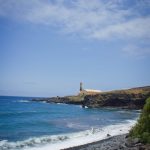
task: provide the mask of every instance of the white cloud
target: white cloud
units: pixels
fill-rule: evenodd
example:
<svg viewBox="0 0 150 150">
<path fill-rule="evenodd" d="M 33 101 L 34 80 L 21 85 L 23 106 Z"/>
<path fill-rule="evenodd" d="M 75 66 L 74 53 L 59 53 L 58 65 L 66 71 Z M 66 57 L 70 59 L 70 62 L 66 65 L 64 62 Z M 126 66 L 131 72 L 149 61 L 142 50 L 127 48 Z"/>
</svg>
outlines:
<svg viewBox="0 0 150 150">
<path fill-rule="evenodd" d="M 146 56 L 149 56 L 150 52 L 150 51 L 149 47 L 146 47 L 142 45 L 143 46 L 139 45 L 135 45 L 131 44 L 129 45 L 127 45 L 127 46 L 123 48 L 123 51 L 130 56 L 133 56 L 137 58 L 142 58 Z"/>
<path fill-rule="evenodd" d="M 122 39 L 129 40 L 131 44 L 130 44 L 123 49 L 123 51 L 131 55 L 137 56 L 145 54 L 150 54 L 148 48 L 142 48 L 142 45 L 134 46 L 136 43 L 132 44 L 131 41 L 135 41 L 138 43 L 138 41 L 149 41 L 150 35 L 150 17 L 149 13 L 150 5 L 150 0 L 133 0 L 132 2 L 129 0 L 115 0 L 111 1 L 103 0 L 46 0 L 0 0 L 0 16 L 18 20 L 21 21 L 26 21 L 31 23 L 44 25 L 48 26 L 52 26 L 56 27 L 60 31 L 66 34 L 78 34 L 79 36 L 89 38 L 101 40 L 102 39 L 107 40 L 118 39 Z M 127 4 L 128 2 L 133 4 Z"/>
<path fill-rule="evenodd" d="M 117 38 L 115 37 L 120 38 L 149 38 L 150 36 L 150 29 L 149 25 L 150 21 L 150 18 L 139 18 L 137 19 L 136 19 L 129 21 L 121 23 L 119 23 L 111 25 L 108 26 L 103 28 L 104 29 L 100 29 L 96 31 L 94 31 L 94 34 L 93 32 L 92 37 L 97 38 L 107 38 L 112 37 Z"/>
<path fill-rule="evenodd" d="M 20 19 L 34 23 L 42 24 L 47 25 L 56 26 L 62 31 L 66 33 L 76 33 L 81 35 L 85 37 L 100 39 L 107 39 L 116 37 L 121 38 L 145 38 L 149 37 L 150 29 L 149 24 L 150 26 L 150 16 L 142 17 L 139 12 L 134 8 L 128 6 L 124 8 L 123 2 L 118 0 L 111 1 L 99 0 L 75 0 L 77 1 L 69 0 L 71 1 L 63 0 L 56 0 L 53 2 L 46 0 L 32 0 L 28 1 L 22 0 L 16 1 L 18 0 L 0 0 L 0 15 L 2 16 Z"/>
</svg>

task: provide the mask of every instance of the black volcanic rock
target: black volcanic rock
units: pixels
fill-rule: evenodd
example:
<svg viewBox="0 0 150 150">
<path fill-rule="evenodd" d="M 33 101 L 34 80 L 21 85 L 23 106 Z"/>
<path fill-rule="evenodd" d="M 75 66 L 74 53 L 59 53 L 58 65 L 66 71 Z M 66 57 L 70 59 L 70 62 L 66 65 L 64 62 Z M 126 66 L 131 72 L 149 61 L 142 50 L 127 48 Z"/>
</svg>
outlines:
<svg viewBox="0 0 150 150">
<path fill-rule="evenodd" d="M 84 97 L 82 96 L 70 96 L 60 97 L 56 96 L 58 97 L 45 98 L 37 99 L 32 99 L 32 101 L 40 102 L 53 103 L 59 103 L 72 104 L 80 105 L 84 104 L 82 103 L 84 99 Z"/>
<path fill-rule="evenodd" d="M 146 97 L 147 99 L 150 95 L 150 86 L 146 86 L 148 87 L 142 87 L 136 88 L 125 90 L 112 91 L 108 92 L 103 92 L 99 94 L 95 95 L 88 95 L 84 97 L 83 105 L 91 108 L 108 107 L 118 107 L 130 109 L 139 109 L 143 108 L 143 107 L 145 103 Z"/>
<path fill-rule="evenodd" d="M 105 92 L 101 92 L 100 94 L 94 95 L 79 95 L 81 94 L 74 96 L 57 97 L 45 98 L 37 99 L 33 99 L 33 101 L 41 102 L 54 103 L 61 103 L 72 104 L 81 105 L 84 107 L 86 106 L 90 108 L 110 107 L 119 107 L 127 109 L 142 109 L 145 103 L 145 101 L 150 95 L 150 86 L 145 86 L 147 87 L 141 87 L 129 89 L 124 90 L 120 90 Z"/>
</svg>

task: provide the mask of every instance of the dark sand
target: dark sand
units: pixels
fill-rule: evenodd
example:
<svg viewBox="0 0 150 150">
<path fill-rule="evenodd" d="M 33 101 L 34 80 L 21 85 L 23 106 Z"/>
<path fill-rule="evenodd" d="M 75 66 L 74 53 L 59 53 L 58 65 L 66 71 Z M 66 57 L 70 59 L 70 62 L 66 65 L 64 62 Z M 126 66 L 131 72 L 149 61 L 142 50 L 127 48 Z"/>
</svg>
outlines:
<svg viewBox="0 0 150 150">
<path fill-rule="evenodd" d="M 150 150 L 150 145 L 145 145 L 141 143 L 140 143 L 138 139 L 130 140 L 132 139 L 127 138 L 127 134 L 123 134 L 125 135 L 120 135 L 111 137 L 107 139 L 96 142 L 91 143 L 79 146 L 69 148 L 65 149 L 62 150 Z"/>
</svg>

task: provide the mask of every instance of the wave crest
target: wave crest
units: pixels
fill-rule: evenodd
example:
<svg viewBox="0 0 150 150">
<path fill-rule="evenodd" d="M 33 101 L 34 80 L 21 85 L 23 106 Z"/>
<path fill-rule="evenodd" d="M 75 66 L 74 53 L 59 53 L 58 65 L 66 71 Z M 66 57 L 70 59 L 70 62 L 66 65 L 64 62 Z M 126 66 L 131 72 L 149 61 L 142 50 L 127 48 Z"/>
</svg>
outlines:
<svg viewBox="0 0 150 150">
<path fill-rule="evenodd" d="M 125 124 L 125 122 L 120 124 L 112 125 L 107 126 L 102 128 L 92 128 L 89 130 L 73 133 L 71 133 L 59 135 L 46 136 L 29 138 L 29 139 L 23 141 L 11 142 L 5 140 L 1 141 L 0 142 L 0 149 L 3 150 L 9 150 L 9 149 L 13 150 L 28 149 L 28 150 L 33 149 L 43 150 L 56 149 L 61 149 L 65 148 L 79 145 L 104 139 L 108 138 L 108 134 L 111 136 L 127 133 L 136 122 L 135 120 L 128 120 Z"/>
<path fill-rule="evenodd" d="M 32 101 L 28 100 L 17 100 L 19 101 L 15 101 L 15 102 L 24 103 L 28 103 Z"/>
</svg>

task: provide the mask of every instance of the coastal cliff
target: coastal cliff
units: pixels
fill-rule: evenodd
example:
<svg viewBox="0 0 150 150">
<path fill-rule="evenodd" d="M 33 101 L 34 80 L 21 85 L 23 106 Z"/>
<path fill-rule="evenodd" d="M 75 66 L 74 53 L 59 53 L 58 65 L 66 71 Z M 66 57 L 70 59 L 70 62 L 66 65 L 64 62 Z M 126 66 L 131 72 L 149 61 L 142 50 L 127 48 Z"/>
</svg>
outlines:
<svg viewBox="0 0 150 150">
<path fill-rule="evenodd" d="M 38 99 L 33 99 L 33 101 L 40 101 L 50 103 L 59 103 L 74 104 L 81 105 L 84 107 L 86 106 L 90 108 L 110 107 L 118 107 L 128 109 L 140 109 L 144 107 L 145 101 L 150 95 L 150 86 L 144 86 L 146 87 L 141 87 L 129 89 L 121 90 L 117 90 L 106 92 L 102 92 L 98 94 L 94 95 L 79 95 L 73 96 L 57 97 Z"/>
<path fill-rule="evenodd" d="M 105 92 L 99 93 L 101 94 L 93 95 L 88 95 L 84 97 L 83 106 L 86 106 L 91 108 L 108 107 L 118 107 L 130 109 L 142 109 L 144 105 L 146 100 L 150 95 L 150 86 L 145 86 L 147 87 L 141 87 L 124 90 L 120 90 Z"/>
</svg>

